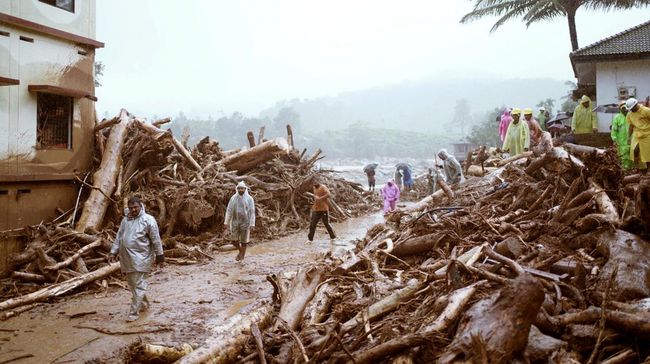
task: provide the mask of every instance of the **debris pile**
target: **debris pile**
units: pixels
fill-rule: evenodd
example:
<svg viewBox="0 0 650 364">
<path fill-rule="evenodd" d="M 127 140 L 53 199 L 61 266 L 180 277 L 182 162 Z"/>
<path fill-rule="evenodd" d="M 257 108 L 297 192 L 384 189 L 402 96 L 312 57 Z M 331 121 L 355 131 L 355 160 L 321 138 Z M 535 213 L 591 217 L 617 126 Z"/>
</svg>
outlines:
<svg viewBox="0 0 650 364">
<path fill-rule="evenodd" d="M 329 254 L 325 263 L 299 270 L 294 276 L 284 272 L 268 278 L 275 290 L 273 303 L 261 305 L 246 316 L 234 317 L 215 333 L 238 332 L 227 340 L 209 340 L 204 346 L 184 357 L 179 363 L 197 363 L 206 358 L 216 358 L 217 362 L 326 362 L 330 363 L 439 362 L 507 362 L 620 363 L 643 362 L 650 354 L 650 219 L 650 180 L 623 175 L 614 151 L 566 144 L 537 157 L 514 158 L 484 177 L 470 179 L 456 187 L 451 198 L 442 190 L 389 216 L 389 222 L 371 227 L 364 239 L 358 241 L 354 252 Z"/>
<path fill-rule="evenodd" d="M 130 196 L 139 196 L 143 201 L 147 212 L 155 217 L 158 223 L 168 263 L 190 264 L 211 258 L 212 251 L 227 242 L 222 235 L 225 208 L 239 181 L 245 181 L 256 203 L 257 222 L 252 241 L 272 238 L 297 231 L 308 223 L 312 200 L 311 190 L 315 177 L 331 190 L 332 220 L 338 221 L 379 208 L 377 197 L 365 192 L 363 186 L 337 177 L 329 171 L 315 169 L 314 164 L 322 158 L 320 149 L 311 155 L 294 149 L 291 130 L 288 125 L 288 139 L 278 138 L 266 141 L 261 133 L 258 142 L 250 139 L 250 148 L 244 150 L 222 151 L 217 142 L 205 138 L 190 150 L 170 133 L 159 128 L 167 119 L 150 123 L 131 117 L 124 109 L 119 117 L 99 123 L 96 128 L 96 169 L 77 178 L 81 186 L 80 201 L 74 209 L 63 213 L 52 224 L 26 228 L 26 249 L 11 257 L 13 271 L 10 278 L 0 281 L 0 298 L 17 297 L 0 303 L 0 312 L 62 295 L 76 288 L 91 283 L 100 287 L 110 284 L 124 285 L 110 275 L 119 270 L 119 264 L 108 264 L 106 258 Z M 16 315 L 12 312 L 5 312 L 4 316 Z"/>
</svg>

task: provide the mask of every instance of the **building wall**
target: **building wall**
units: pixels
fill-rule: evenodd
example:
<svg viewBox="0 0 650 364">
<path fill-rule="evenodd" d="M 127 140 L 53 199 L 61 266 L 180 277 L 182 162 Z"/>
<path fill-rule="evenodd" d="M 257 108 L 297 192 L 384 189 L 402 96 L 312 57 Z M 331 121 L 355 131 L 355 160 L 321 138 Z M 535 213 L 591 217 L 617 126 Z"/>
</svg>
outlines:
<svg viewBox="0 0 650 364">
<path fill-rule="evenodd" d="M 90 160 L 93 137 L 92 131 L 95 122 L 93 101 L 85 98 L 74 99 L 72 150 L 36 150 L 36 123 L 37 119 L 36 94 L 28 91 L 29 85 L 52 85 L 94 93 L 94 50 L 80 47 L 72 43 L 52 37 L 0 24 L 0 29 L 10 33 L 9 37 L 0 37 L 0 58 L 9 58 L 8 71 L 0 69 L 0 76 L 19 79 L 21 85 L 0 87 L 0 115 L 5 116 L 0 119 L 0 181 L 6 176 L 28 176 L 33 179 L 38 175 L 48 175 L 66 173 L 84 169 Z M 34 39 L 33 43 L 22 41 L 20 35 Z"/>
<path fill-rule="evenodd" d="M 0 30 L 10 33 L 8 37 L 0 35 L 0 76 L 20 80 L 20 84 L 13 86 L 0 86 L 0 276 L 7 273 L 8 261 L 10 254 L 21 250 L 24 242 L 18 237 L 12 237 L 5 232 L 46 221 L 50 221 L 74 206 L 79 187 L 74 182 L 74 171 L 82 172 L 88 168 L 93 156 L 95 115 L 94 102 L 85 98 L 74 99 L 72 134 L 72 148 L 65 150 L 36 150 L 37 106 L 37 94 L 28 91 L 29 85 L 49 85 L 78 90 L 94 94 L 94 62 L 95 50 L 55 36 L 0 22 Z M 0 12 L 19 18 L 94 40 L 95 34 L 95 0 L 75 0 L 75 14 L 35 0 L 0 0 Z M 21 41 L 20 36 L 32 38 L 33 42 Z"/>
<path fill-rule="evenodd" d="M 637 99 L 644 99 L 650 95 L 650 59 L 646 60 L 623 61 L 609 62 L 601 62 L 596 64 L 597 105 L 619 103 L 618 94 L 618 87 L 636 87 L 636 93 Z M 598 113 L 599 125 L 599 130 L 605 132 L 609 131 L 609 127 L 613 118 L 614 114 L 608 114 Z"/>
<path fill-rule="evenodd" d="M 96 19 L 96 0 L 76 0 L 74 13 L 46 4 L 37 0 L 0 0 L 0 12 L 1 12 L 33 22 L 85 37 L 95 39 Z"/>
</svg>

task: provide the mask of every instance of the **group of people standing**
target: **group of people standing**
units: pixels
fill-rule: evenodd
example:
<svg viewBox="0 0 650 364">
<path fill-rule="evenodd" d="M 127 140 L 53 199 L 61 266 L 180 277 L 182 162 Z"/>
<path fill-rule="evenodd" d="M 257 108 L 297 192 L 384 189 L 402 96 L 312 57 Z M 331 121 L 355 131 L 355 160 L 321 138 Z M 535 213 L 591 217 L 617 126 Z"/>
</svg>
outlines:
<svg viewBox="0 0 650 364">
<path fill-rule="evenodd" d="M 396 167 L 394 179 L 388 181 L 380 191 L 380 194 L 383 199 L 383 208 L 384 214 L 388 214 L 396 209 L 397 204 L 400 200 L 401 193 L 410 191 L 414 183 L 410 166 L 404 163 L 400 163 Z M 428 177 L 430 189 L 429 193 L 434 193 L 437 185 L 436 180 L 441 179 L 451 185 L 458 184 L 464 180 L 462 167 L 458 160 L 445 149 L 441 149 L 436 156 L 443 162 L 441 166 L 436 165 L 435 169 L 429 169 L 429 173 Z M 375 169 L 377 165 L 375 164 L 370 168 L 364 168 L 368 181 L 368 189 L 371 193 L 375 191 L 376 177 Z M 437 171 L 440 166 L 442 171 Z"/>
<path fill-rule="evenodd" d="M 629 98 L 628 100 L 619 102 L 619 112 L 614 118 L 612 122 L 610 134 L 613 142 L 617 149 L 619 158 L 622 166 L 626 169 L 630 169 L 636 166 L 645 173 L 650 169 L 650 108 L 641 104 L 634 98 Z"/>
<path fill-rule="evenodd" d="M 630 169 L 636 166 L 643 171 L 647 171 L 650 166 L 650 108 L 641 104 L 634 98 L 630 98 L 618 104 L 619 112 L 614 118 L 611 127 L 611 138 L 617 149 L 621 165 L 626 169 Z M 533 110 L 529 108 L 522 110 L 518 108 L 507 108 L 499 118 L 499 135 L 502 142 L 502 150 L 513 155 L 519 154 L 537 146 L 547 151 L 552 145 L 552 137 L 563 133 L 553 133 L 553 130 L 564 130 L 564 125 L 558 120 L 555 125 L 547 126 L 549 115 L 545 108 L 540 108 L 537 119 L 533 115 Z M 583 95 L 574 110 L 571 120 L 570 134 L 585 134 L 598 132 L 598 121 L 592 101 L 587 95 Z"/>
<path fill-rule="evenodd" d="M 509 108 L 504 111 L 500 118 L 499 129 L 499 135 L 502 142 L 502 151 L 515 155 L 527 151 L 532 147 L 538 145 L 547 139 L 551 139 L 550 133 L 547 131 L 546 122 L 549 116 L 547 111 L 543 107 L 539 109 L 538 119 L 533 116 L 533 109 L 527 108 L 522 111 L 520 108 Z"/>
</svg>

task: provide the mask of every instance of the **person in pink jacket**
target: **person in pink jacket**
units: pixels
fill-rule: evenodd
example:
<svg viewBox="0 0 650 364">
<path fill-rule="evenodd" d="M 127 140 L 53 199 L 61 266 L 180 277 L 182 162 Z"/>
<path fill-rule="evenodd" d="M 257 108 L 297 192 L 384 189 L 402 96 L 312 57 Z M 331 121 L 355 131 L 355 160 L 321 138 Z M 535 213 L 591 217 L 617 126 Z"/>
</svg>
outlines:
<svg viewBox="0 0 650 364">
<path fill-rule="evenodd" d="M 512 109 L 508 108 L 502 113 L 499 128 L 499 132 L 500 140 L 503 142 L 505 138 L 506 133 L 511 122 L 513 120 L 511 114 L 511 110 Z"/>
<path fill-rule="evenodd" d="M 381 194 L 383 198 L 384 202 L 384 214 L 388 214 L 396 209 L 396 205 L 399 201 L 400 195 L 400 191 L 397 185 L 391 179 L 381 190 Z"/>
</svg>

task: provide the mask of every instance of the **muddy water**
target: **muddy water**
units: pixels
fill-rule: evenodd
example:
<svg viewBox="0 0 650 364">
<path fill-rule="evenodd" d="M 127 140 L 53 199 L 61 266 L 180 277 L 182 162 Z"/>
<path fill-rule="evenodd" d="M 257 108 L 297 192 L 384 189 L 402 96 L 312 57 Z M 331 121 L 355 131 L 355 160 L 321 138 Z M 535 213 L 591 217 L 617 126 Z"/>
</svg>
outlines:
<svg viewBox="0 0 650 364">
<path fill-rule="evenodd" d="M 384 220 L 379 213 L 333 225 L 340 239 L 332 244 L 323 228 L 319 229 L 313 244 L 306 244 L 306 232 L 254 245 L 249 248 L 244 264 L 235 262 L 236 251 L 215 254 L 215 260 L 205 264 L 188 266 L 166 266 L 152 274 L 149 280 L 149 295 L 153 302 L 151 310 L 135 323 L 125 323 L 131 293 L 120 286 L 110 285 L 108 289 L 92 294 L 81 293 L 52 304 L 43 305 L 19 316 L 0 323 L 0 362 L 28 354 L 34 355 L 14 362 L 19 364 L 34 363 L 77 363 L 92 360 L 104 363 L 119 363 L 123 361 L 121 354 L 129 345 L 140 338 L 146 341 L 174 345 L 184 343 L 201 344 L 207 336 L 210 328 L 257 300 L 270 298 L 272 287 L 264 278 L 269 274 L 296 269 L 301 266 L 322 259 L 326 251 L 342 254 L 353 246 L 351 240 L 363 237 L 369 227 Z M 80 312 L 89 314 L 75 318 L 69 317 Z M 108 334 L 99 332 L 93 328 L 112 333 Z"/>
</svg>

